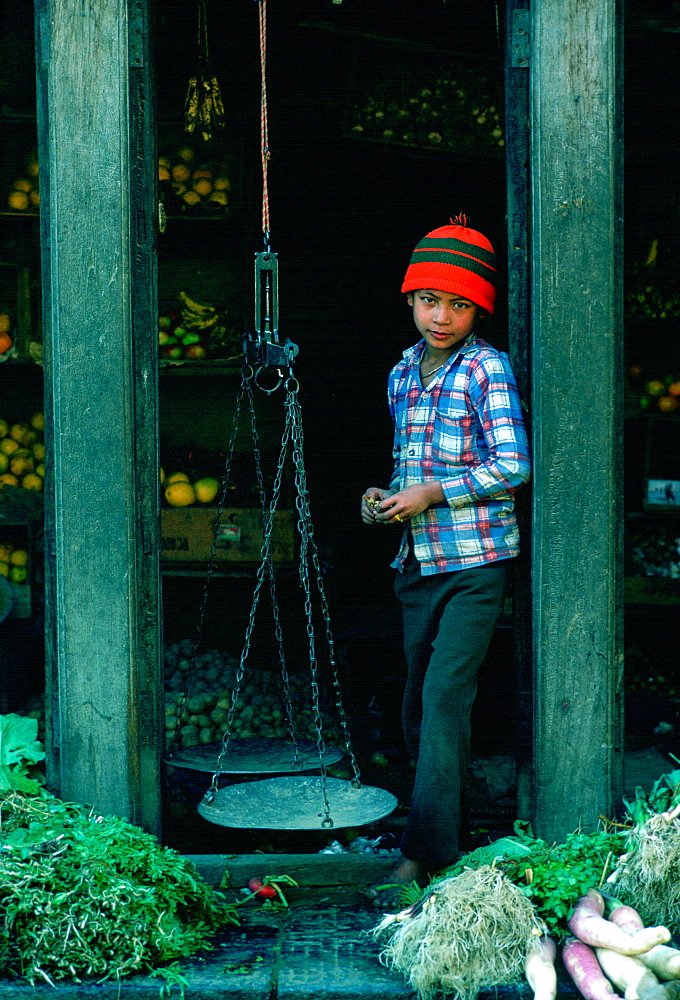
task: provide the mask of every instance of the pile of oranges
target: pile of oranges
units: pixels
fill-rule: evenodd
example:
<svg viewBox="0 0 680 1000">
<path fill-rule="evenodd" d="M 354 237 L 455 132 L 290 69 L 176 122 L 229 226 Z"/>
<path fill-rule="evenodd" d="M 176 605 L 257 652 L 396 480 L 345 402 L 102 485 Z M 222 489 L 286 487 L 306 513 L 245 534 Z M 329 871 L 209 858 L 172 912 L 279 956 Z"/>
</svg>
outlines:
<svg viewBox="0 0 680 1000">
<path fill-rule="evenodd" d="M 40 204 L 39 177 L 39 168 L 37 155 L 34 151 L 25 156 L 24 173 L 15 179 L 7 198 L 7 203 L 10 210 L 20 212 L 37 212 Z"/>
<path fill-rule="evenodd" d="M 199 162 L 194 149 L 189 146 L 185 146 L 168 155 L 160 155 L 158 163 L 158 174 L 162 197 L 170 212 L 176 208 L 182 211 L 201 208 L 216 212 L 225 212 L 229 205 L 232 187 L 227 164 L 223 162 Z"/>
<path fill-rule="evenodd" d="M 45 448 L 43 437 L 44 425 L 44 413 L 36 412 L 28 422 L 18 422 L 12 423 L 0 418 L 0 489 L 7 485 L 18 486 L 39 492 L 43 490 L 45 470 L 44 462 Z"/>
</svg>

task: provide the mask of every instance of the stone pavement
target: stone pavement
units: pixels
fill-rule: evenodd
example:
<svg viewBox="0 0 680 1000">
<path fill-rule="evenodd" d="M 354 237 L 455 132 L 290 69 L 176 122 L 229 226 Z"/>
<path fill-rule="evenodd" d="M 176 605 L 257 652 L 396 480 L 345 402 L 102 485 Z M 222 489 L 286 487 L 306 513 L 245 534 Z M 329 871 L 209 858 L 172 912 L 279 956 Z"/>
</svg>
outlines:
<svg viewBox="0 0 680 1000">
<path fill-rule="evenodd" d="M 215 942 L 215 951 L 179 962 L 188 983 L 185 1000 L 312 1000 L 413 1000 L 415 995 L 403 977 L 379 964 L 379 949 L 370 932 L 380 918 L 364 892 L 369 885 L 383 880 L 391 868 L 394 859 L 359 855 L 247 855 L 226 859 L 217 855 L 192 858 L 206 879 L 217 885 L 227 866 L 235 899 L 243 897 L 238 890 L 252 878 L 288 874 L 300 883 L 289 891 L 289 908 L 272 909 L 252 900 L 241 907 L 241 925 L 229 927 Z M 56 990 L 48 985 L 0 981 L 1 1000 L 159 1000 L 160 979 L 141 976 L 103 983 L 59 984 Z M 528 985 L 513 988 L 499 988 L 480 995 L 480 1000 L 532 1000 Z M 577 995 L 567 980 L 561 980 L 557 1000 L 576 1000 Z M 170 996 L 179 998 L 176 988 Z"/>
</svg>

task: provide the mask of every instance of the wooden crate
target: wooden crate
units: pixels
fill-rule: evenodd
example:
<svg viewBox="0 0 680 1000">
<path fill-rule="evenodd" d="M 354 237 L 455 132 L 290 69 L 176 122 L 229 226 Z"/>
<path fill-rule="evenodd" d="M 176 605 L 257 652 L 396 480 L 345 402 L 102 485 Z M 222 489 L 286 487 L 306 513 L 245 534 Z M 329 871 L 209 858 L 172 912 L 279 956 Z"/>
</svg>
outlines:
<svg viewBox="0 0 680 1000">
<path fill-rule="evenodd" d="M 161 535 L 162 559 L 166 563 L 206 562 L 210 559 L 218 508 L 190 508 L 162 508 L 161 513 Z M 253 508 L 235 509 L 226 507 L 222 512 L 216 540 L 215 559 L 217 563 L 260 563 L 263 540 L 262 518 L 260 510 Z M 294 558 L 294 512 L 289 509 L 275 512 L 272 536 L 272 559 L 277 564 L 292 562 Z"/>
</svg>

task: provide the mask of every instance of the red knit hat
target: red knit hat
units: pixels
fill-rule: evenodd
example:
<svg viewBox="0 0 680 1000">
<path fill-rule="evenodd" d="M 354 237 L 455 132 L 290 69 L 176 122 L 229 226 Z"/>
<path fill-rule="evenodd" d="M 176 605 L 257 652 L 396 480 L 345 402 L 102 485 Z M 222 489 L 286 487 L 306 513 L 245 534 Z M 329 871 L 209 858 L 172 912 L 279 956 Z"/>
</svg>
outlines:
<svg viewBox="0 0 680 1000">
<path fill-rule="evenodd" d="M 496 271 L 495 253 L 489 240 L 479 232 L 467 226 L 467 217 L 461 214 L 447 225 L 430 232 L 415 246 L 401 289 L 403 293 L 424 288 L 437 289 L 468 298 L 489 313 L 494 312 Z"/>
</svg>

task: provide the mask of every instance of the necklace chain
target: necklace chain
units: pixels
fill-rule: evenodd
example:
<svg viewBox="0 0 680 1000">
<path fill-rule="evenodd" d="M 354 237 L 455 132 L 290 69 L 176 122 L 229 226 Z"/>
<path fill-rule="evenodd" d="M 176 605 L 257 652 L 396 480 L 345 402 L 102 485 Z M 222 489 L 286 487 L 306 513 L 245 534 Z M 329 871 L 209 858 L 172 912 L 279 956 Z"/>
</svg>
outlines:
<svg viewBox="0 0 680 1000">
<path fill-rule="evenodd" d="M 421 372 L 422 378 L 427 378 L 434 374 L 443 368 L 446 363 L 446 361 L 428 372 Z"/>
</svg>

